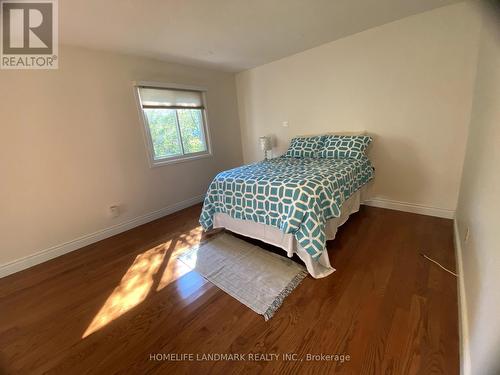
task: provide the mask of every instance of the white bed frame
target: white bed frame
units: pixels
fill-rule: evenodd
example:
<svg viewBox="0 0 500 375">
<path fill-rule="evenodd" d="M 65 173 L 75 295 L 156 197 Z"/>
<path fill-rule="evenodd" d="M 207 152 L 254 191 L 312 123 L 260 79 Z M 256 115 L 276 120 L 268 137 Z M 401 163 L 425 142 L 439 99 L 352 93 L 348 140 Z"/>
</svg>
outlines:
<svg viewBox="0 0 500 375">
<path fill-rule="evenodd" d="M 297 242 L 293 234 L 285 234 L 278 228 L 264 224 L 246 220 L 235 219 L 224 213 L 215 213 L 213 228 L 224 228 L 232 232 L 245 236 L 260 240 L 280 248 L 286 251 L 288 256 L 292 257 L 295 252 L 305 264 L 308 271 L 314 278 L 324 278 L 332 273 L 336 270 L 331 266 L 327 250 L 323 251 L 322 255 L 318 260 L 314 260 Z M 340 217 L 329 219 L 325 228 L 327 240 L 334 240 L 338 227 L 345 223 L 351 214 L 358 211 L 366 185 L 343 203 Z"/>
</svg>

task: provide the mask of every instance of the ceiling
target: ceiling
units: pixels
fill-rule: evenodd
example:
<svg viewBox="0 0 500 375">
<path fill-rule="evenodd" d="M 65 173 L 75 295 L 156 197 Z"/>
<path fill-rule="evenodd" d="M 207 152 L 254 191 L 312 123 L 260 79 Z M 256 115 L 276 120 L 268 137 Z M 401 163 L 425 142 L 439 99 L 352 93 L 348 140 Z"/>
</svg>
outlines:
<svg viewBox="0 0 500 375">
<path fill-rule="evenodd" d="M 59 1 L 60 43 L 134 54 L 197 66 L 206 66 L 228 71 L 240 71 L 270 62 L 355 33 L 428 10 L 458 2 L 460 0 L 66 0 Z"/>
</svg>

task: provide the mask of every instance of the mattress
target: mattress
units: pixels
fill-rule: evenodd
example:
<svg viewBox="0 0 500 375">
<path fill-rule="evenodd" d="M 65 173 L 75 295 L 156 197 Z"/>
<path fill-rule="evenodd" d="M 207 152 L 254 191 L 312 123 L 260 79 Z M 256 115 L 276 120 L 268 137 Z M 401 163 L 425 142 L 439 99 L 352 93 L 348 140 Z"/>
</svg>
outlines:
<svg viewBox="0 0 500 375">
<path fill-rule="evenodd" d="M 280 229 L 265 224 L 233 218 L 226 213 L 215 213 L 213 227 L 216 228 L 224 228 L 232 232 L 263 241 L 270 244 L 278 247 L 286 251 L 287 255 L 291 258 L 295 253 L 303 261 L 310 275 L 316 278 L 322 278 L 327 276 L 335 271 L 330 262 L 327 251 L 322 252 L 321 256 L 314 260 L 300 245 L 291 233 L 283 233 Z M 332 218 L 327 220 L 325 231 L 327 240 L 334 240 L 339 226 L 343 225 L 348 219 L 350 215 L 358 211 L 362 200 L 362 194 L 365 192 L 363 187 L 347 199 L 342 206 L 340 216 Z"/>
<path fill-rule="evenodd" d="M 280 157 L 240 167 L 219 173 L 213 180 L 208 189 L 200 218 L 200 222 L 204 230 L 209 230 L 214 227 L 214 221 L 217 214 L 225 214 L 234 219 L 266 225 L 278 229 L 281 233 L 292 235 L 297 243 L 313 260 L 320 261 L 325 251 L 327 221 L 341 217 L 343 204 L 375 175 L 368 157 L 357 159 L 299 158 Z"/>
</svg>

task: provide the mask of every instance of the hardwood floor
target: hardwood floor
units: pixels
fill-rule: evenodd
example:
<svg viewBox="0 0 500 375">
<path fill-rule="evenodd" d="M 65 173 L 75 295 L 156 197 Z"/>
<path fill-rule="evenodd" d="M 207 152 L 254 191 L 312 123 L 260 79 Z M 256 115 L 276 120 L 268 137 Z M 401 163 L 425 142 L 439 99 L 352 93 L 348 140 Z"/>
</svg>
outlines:
<svg viewBox="0 0 500 375">
<path fill-rule="evenodd" d="M 406 374 L 459 374 L 459 347 L 456 278 L 419 255 L 422 251 L 451 270 L 455 268 L 452 229 L 452 221 L 448 220 L 364 206 L 339 231 L 335 240 L 328 243 L 330 259 L 337 271 L 329 277 L 317 281 L 308 276 L 286 300 L 273 319 L 267 321 L 174 259 L 183 249 L 198 242 L 203 235 L 197 221 L 200 209 L 198 205 L 0 280 L 0 370 L 7 374 L 156 373 L 271 373 Z M 181 354 L 232 353 L 245 354 L 247 361 L 199 361 L 157 360 L 151 356 L 174 353 Z M 308 354 L 348 354 L 350 361 L 306 361 Z M 279 354 L 280 360 L 248 360 L 248 353 Z M 298 360 L 283 360 L 284 353 L 295 353 Z"/>
</svg>

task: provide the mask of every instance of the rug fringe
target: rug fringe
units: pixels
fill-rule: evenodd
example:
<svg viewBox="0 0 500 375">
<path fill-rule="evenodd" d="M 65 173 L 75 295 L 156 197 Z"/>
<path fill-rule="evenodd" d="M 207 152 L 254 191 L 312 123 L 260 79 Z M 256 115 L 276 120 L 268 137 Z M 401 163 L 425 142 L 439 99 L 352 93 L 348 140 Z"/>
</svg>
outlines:
<svg viewBox="0 0 500 375">
<path fill-rule="evenodd" d="M 303 270 L 298 273 L 280 293 L 273 302 L 263 315 L 266 322 L 273 317 L 276 312 L 280 307 L 285 299 L 299 284 L 308 274 L 307 270 Z"/>
</svg>

